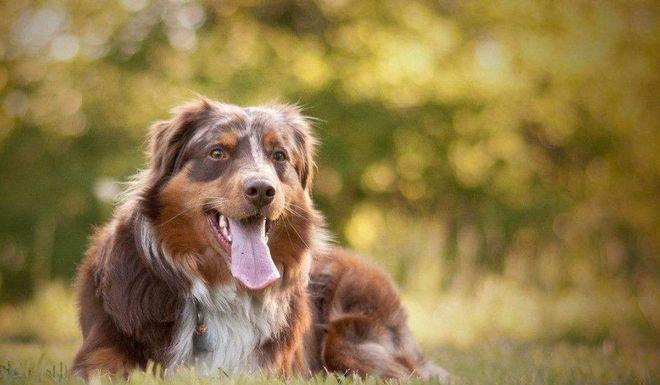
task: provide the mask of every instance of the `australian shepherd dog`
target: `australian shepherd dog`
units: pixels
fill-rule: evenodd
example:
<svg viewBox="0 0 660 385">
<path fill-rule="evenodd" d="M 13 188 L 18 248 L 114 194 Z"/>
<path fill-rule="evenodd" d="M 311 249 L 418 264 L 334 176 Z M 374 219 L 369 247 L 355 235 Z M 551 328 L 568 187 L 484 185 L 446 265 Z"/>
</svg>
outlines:
<svg viewBox="0 0 660 385">
<path fill-rule="evenodd" d="M 411 334 L 394 284 L 381 270 L 349 252 L 328 247 L 322 216 L 315 210 L 310 195 L 314 166 L 315 141 L 309 121 L 296 106 L 281 105 L 247 108 L 201 99 L 175 109 L 170 120 L 156 123 L 151 127 L 147 169 L 135 176 L 110 222 L 96 232 L 78 272 L 76 281 L 83 341 L 74 363 L 74 372 L 84 379 L 99 371 L 127 375 L 133 370 L 146 368 L 149 360 L 169 374 L 181 367 L 192 368 L 201 375 L 228 373 L 256 373 L 286 376 L 312 374 L 319 371 L 387 378 L 447 378 L 447 373 L 425 358 Z"/>
</svg>

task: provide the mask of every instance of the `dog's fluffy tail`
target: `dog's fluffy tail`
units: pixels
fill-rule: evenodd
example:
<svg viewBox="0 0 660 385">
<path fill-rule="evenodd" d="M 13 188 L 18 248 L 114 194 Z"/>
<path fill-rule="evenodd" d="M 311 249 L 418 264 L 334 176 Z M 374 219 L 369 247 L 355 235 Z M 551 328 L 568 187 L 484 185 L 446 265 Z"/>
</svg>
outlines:
<svg viewBox="0 0 660 385">
<path fill-rule="evenodd" d="M 400 331 L 392 331 L 376 319 L 361 315 L 347 314 L 332 319 L 327 326 L 322 348 L 322 358 L 326 368 L 336 372 L 340 372 L 362 376 L 375 376 L 386 379 L 395 379 L 418 378 L 446 383 L 451 379 L 448 372 L 436 365 L 425 357 L 407 330 L 403 330 L 403 336 L 395 336 Z"/>
<path fill-rule="evenodd" d="M 341 373 L 401 379 L 411 378 L 432 379 L 447 383 L 450 379 L 450 374 L 425 357 L 407 325 L 406 314 L 400 302 L 398 292 L 392 281 L 381 269 L 353 254 L 345 251 L 336 250 L 322 258 L 316 260 L 311 280 L 318 284 L 315 294 L 323 298 L 324 333 L 321 339 L 321 360 L 324 367 L 328 370 Z"/>
</svg>

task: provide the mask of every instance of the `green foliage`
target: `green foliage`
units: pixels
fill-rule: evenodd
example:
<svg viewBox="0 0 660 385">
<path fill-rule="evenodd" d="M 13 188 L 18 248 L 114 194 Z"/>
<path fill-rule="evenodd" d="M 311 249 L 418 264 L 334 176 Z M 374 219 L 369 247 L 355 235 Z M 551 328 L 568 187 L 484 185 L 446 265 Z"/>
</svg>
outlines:
<svg viewBox="0 0 660 385">
<path fill-rule="evenodd" d="M 276 1 L 224 2 L 123 0 L 118 2 L 36 2 L 17 0 L 0 3 L 0 240 L 1 300 L 25 299 L 37 283 L 55 277 L 71 277 L 92 227 L 107 219 L 120 182 L 142 166 L 143 136 L 150 121 L 166 118 L 170 108 L 199 94 L 239 104 L 256 104 L 276 99 L 302 102 L 308 114 L 321 119 L 316 132 L 322 141 L 314 196 L 339 239 L 383 262 L 409 290 L 472 290 L 485 274 L 498 274 L 526 285 L 552 291 L 613 285 L 634 292 L 650 293 L 657 287 L 660 216 L 660 142 L 657 99 L 659 58 L 658 5 L 650 1 L 458 1 Z M 639 306 L 651 328 L 658 328 L 658 301 L 654 300 Z"/>
</svg>

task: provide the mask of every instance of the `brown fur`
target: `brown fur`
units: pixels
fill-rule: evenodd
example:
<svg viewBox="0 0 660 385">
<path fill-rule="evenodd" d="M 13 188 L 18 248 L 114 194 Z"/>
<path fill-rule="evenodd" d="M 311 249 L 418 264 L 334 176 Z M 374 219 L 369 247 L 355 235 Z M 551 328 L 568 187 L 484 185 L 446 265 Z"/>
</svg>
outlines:
<svg viewBox="0 0 660 385">
<path fill-rule="evenodd" d="M 314 261 L 309 288 L 316 311 L 315 355 L 318 365 L 328 370 L 344 373 L 352 373 L 360 376 L 373 375 L 383 378 L 434 377 L 445 378 L 446 374 L 423 356 L 406 323 L 406 315 L 400 302 L 398 293 L 392 281 L 383 271 L 352 253 L 342 250 L 334 250 L 327 254 L 317 256 Z"/>
<path fill-rule="evenodd" d="M 280 280 L 266 290 L 289 305 L 281 309 L 286 321 L 283 330 L 277 330 L 255 350 L 262 371 L 289 376 L 323 370 L 377 375 L 385 378 L 428 377 L 440 373 L 424 358 L 406 326 L 405 316 L 392 281 L 379 270 L 350 253 L 338 249 L 327 253 L 324 243 L 323 219 L 314 208 L 310 197 L 315 142 L 308 123 L 296 107 L 282 105 L 251 109 L 202 100 L 177 108 L 171 120 L 154 124 L 151 128 L 148 169 L 136 177 L 132 187 L 108 224 L 96 232 L 77 275 L 77 283 L 83 343 L 74 361 L 74 371 L 84 378 L 97 371 L 126 374 L 135 369 L 145 369 L 149 360 L 167 366 L 184 305 L 189 300 L 194 280 L 199 280 L 208 288 L 233 282 L 226 253 L 211 236 L 205 213 L 211 208 L 233 218 L 243 218 L 258 214 L 273 221 L 268 246 L 281 274 Z M 270 179 L 278 191 L 271 204 L 256 209 L 243 198 L 243 183 L 250 175 Z M 246 148 L 248 135 L 258 135 L 263 154 L 271 154 L 275 148 L 286 149 L 288 161 L 258 166 Z M 210 160 L 207 155 L 211 143 L 219 143 L 231 161 Z"/>
</svg>

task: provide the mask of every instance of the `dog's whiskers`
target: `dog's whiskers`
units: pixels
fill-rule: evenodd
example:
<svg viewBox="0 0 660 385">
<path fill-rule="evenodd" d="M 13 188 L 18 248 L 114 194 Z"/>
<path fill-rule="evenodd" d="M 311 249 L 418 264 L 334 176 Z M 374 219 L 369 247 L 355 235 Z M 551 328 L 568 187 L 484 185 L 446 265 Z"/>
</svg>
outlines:
<svg viewBox="0 0 660 385">
<path fill-rule="evenodd" d="M 222 206 L 226 201 L 226 199 L 222 197 L 214 197 L 216 198 L 212 198 L 208 199 L 204 206 L 210 209 L 214 209 L 217 210 L 217 207 Z"/>
<path fill-rule="evenodd" d="M 284 218 L 284 222 L 286 226 L 287 222 L 291 227 L 291 228 L 298 237 L 301 242 L 305 245 L 305 247 L 309 249 L 310 248 L 308 244 L 306 243 L 304 239 L 299 233 L 293 225 L 288 219 Z"/>
<path fill-rule="evenodd" d="M 194 209 L 194 207 L 188 207 L 183 210 L 167 220 L 163 222 L 158 225 L 159 227 L 164 225 L 187 213 Z"/>
<path fill-rule="evenodd" d="M 302 213 L 306 212 L 304 208 L 293 203 L 289 203 L 284 207 L 284 211 L 294 217 L 304 220 L 308 218 Z M 300 212 L 296 211 L 296 209 L 300 210 Z"/>
<path fill-rule="evenodd" d="M 160 227 L 193 210 L 197 207 L 197 205 L 193 205 L 184 209 L 167 220 L 163 222 L 158 225 Z M 217 204 L 217 205 L 221 204 L 224 200 L 223 198 L 211 198 L 215 200 L 219 199 L 220 200 Z M 202 199 L 202 198 L 198 193 L 197 198 L 198 201 Z"/>
</svg>

